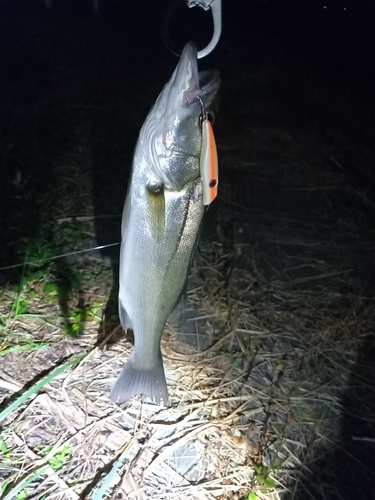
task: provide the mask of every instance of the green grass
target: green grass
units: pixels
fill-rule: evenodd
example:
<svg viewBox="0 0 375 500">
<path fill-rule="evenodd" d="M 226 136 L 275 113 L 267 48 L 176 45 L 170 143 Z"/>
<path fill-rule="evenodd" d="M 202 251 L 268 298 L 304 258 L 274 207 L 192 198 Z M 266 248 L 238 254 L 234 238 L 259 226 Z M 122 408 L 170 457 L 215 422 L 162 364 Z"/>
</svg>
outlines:
<svg viewBox="0 0 375 500">
<path fill-rule="evenodd" d="M 24 350 L 28 350 L 39 349 L 46 346 L 50 344 L 46 342 L 34 342 L 20 335 L 16 336 L 20 343 L 15 345 L 14 342 L 9 342 L 6 336 L 0 336 L 0 357 L 10 353 Z"/>
<path fill-rule="evenodd" d="M 69 367 L 78 362 L 86 356 L 86 353 L 73 359 L 56 368 L 45 377 L 27 390 L 18 398 L 1 412 L 0 413 L 0 422 L 8 416 L 14 411 L 18 409 L 22 404 L 35 394 L 43 387 L 57 376 L 64 371 Z"/>
</svg>

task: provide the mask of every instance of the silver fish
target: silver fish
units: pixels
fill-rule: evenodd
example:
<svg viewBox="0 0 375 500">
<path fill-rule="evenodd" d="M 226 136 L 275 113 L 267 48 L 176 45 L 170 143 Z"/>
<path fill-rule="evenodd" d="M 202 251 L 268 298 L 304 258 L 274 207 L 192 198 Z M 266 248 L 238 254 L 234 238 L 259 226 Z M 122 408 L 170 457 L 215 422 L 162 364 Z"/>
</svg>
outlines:
<svg viewBox="0 0 375 500">
<path fill-rule="evenodd" d="M 193 250 L 197 242 L 204 211 L 199 163 L 202 143 L 202 133 L 200 119 L 202 104 L 207 112 L 215 113 L 220 82 L 219 72 L 209 71 L 198 74 L 197 59 L 197 49 L 192 42 L 185 46 L 180 60 L 171 78 L 159 96 L 142 127 L 134 154 L 132 174 L 123 212 L 120 259 L 119 314 L 123 330 L 132 329 L 134 333 L 134 348 L 111 392 L 110 398 L 114 402 L 122 402 L 137 394 L 147 395 L 159 404 L 161 400 L 167 405 L 168 394 L 160 346 L 161 337 L 169 315 L 178 301 L 185 285 Z"/>
</svg>

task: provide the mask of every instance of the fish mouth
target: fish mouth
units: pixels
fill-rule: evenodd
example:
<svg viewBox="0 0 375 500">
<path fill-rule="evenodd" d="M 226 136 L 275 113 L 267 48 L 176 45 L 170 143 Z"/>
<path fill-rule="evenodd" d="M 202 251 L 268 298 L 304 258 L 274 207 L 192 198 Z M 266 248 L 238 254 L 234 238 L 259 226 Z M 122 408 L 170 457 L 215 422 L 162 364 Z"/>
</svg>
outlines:
<svg viewBox="0 0 375 500">
<path fill-rule="evenodd" d="M 204 106 L 206 103 L 204 102 L 206 96 L 219 89 L 220 85 L 220 76 L 218 71 L 214 70 L 209 70 L 198 73 L 197 45 L 193 42 L 188 42 L 184 48 L 178 65 L 173 76 L 174 78 L 175 89 L 180 91 L 181 95 L 188 106 L 202 99 Z"/>
<path fill-rule="evenodd" d="M 214 70 L 210 71 L 198 72 L 197 48 L 194 42 L 189 42 L 184 48 L 180 59 L 170 79 L 159 96 L 144 125 L 141 133 L 143 141 L 148 147 L 148 157 L 156 177 L 168 190 L 178 190 L 188 183 L 194 180 L 199 174 L 199 159 L 201 143 L 200 116 L 202 109 L 215 111 L 217 92 L 220 86 L 220 77 L 218 72 Z"/>
</svg>

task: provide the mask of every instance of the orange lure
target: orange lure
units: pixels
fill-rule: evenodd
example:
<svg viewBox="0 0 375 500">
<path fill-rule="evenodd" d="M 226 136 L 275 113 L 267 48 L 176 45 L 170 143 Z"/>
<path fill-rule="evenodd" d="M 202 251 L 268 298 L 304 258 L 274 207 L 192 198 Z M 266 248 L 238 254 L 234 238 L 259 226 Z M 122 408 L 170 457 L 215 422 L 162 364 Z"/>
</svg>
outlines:
<svg viewBox="0 0 375 500">
<path fill-rule="evenodd" d="M 203 204 L 208 205 L 216 198 L 218 190 L 218 162 L 216 144 L 214 135 L 212 125 L 208 118 L 202 121 L 202 146 L 200 160 L 200 173 L 202 181 L 203 195 Z"/>
</svg>

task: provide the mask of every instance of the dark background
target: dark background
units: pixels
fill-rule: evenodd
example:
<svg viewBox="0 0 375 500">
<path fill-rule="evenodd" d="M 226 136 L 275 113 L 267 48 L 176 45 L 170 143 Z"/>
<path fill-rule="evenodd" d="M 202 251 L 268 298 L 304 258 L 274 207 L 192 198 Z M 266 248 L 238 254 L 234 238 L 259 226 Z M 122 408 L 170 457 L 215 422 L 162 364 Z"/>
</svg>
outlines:
<svg viewBox="0 0 375 500">
<path fill-rule="evenodd" d="M 57 169 L 53 167 L 84 128 L 91 151 L 91 166 L 93 201 L 96 213 L 120 214 L 138 130 L 151 106 L 173 69 L 177 59 L 167 49 L 162 39 L 161 28 L 169 3 L 165 1 L 146 0 L 140 1 L 102 0 L 98 14 L 93 14 L 92 3 L 87 0 L 53 0 L 51 9 L 46 9 L 42 0 L 0 0 L 1 76 L 0 80 L 1 114 L 0 156 L 3 192 L 0 215 L 3 244 L 0 255 L 5 266 L 19 261 L 19 238 L 34 234 L 45 220 L 42 213 L 53 209 L 60 182 Z M 340 0 L 321 1 L 235 0 L 223 2 L 223 34 L 217 50 L 201 62 L 201 68 L 216 66 L 222 71 L 224 89 L 226 77 L 233 78 L 237 67 L 248 76 L 266 55 L 267 40 L 274 40 L 299 57 L 323 76 L 328 92 L 345 95 L 350 102 L 361 101 L 364 124 L 373 111 L 375 4 L 369 0 L 344 2 Z M 169 24 L 169 33 L 175 47 L 182 48 L 184 42 L 193 37 L 202 48 L 211 36 L 211 15 L 200 9 L 188 9 L 182 2 Z M 223 107 L 241 108 L 241 92 L 246 93 L 246 83 L 239 80 L 237 96 L 222 94 Z M 97 227 L 99 243 L 108 243 L 119 237 L 110 228 Z M 266 50 L 254 59 L 253 48 L 263 44 Z M 314 120 L 307 110 L 301 120 Z M 369 168 L 364 180 L 375 175 Z M 42 193 L 49 193 L 49 201 Z"/>
</svg>

